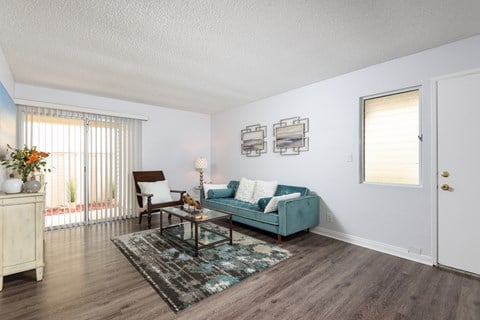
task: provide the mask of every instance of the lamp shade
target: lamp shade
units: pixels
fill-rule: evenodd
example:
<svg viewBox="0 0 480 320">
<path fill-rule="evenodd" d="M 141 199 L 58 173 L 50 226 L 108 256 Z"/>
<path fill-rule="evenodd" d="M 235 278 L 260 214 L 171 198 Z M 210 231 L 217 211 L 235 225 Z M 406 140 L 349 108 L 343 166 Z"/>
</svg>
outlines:
<svg viewBox="0 0 480 320">
<path fill-rule="evenodd" d="M 199 157 L 195 159 L 194 165 L 195 169 L 199 169 L 201 170 L 206 169 L 208 165 L 208 161 L 207 160 L 205 157 Z"/>
</svg>

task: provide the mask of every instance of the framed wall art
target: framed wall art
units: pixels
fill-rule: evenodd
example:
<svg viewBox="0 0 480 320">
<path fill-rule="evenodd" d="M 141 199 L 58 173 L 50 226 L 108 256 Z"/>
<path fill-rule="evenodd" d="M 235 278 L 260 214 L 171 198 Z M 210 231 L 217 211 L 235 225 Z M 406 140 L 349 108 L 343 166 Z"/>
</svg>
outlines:
<svg viewBox="0 0 480 320">
<path fill-rule="evenodd" d="M 300 152 L 309 151 L 309 139 L 306 135 L 309 131 L 309 118 L 291 117 L 293 118 L 282 119 L 280 122 L 273 125 L 273 132 L 274 136 L 273 151 L 282 155 L 298 155 Z"/>
<path fill-rule="evenodd" d="M 252 125 L 246 126 L 246 128 L 241 130 L 241 142 L 242 140 L 241 149 L 241 154 L 245 155 L 249 157 L 259 157 L 262 153 L 266 153 L 267 149 L 267 144 L 266 140 L 267 132 L 267 127 L 259 124 Z"/>
</svg>

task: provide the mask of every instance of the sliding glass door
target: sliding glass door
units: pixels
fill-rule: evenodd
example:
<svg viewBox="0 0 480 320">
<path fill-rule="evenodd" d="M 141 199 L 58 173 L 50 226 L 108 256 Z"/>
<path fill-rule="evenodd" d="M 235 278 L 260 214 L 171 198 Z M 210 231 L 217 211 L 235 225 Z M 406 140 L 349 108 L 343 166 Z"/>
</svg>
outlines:
<svg viewBox="0 0 480 320">
<path fill-rule="evenodd" d="M 140 163 L 140 145 L 141 125 L 139 120 L 38 107 L 19 106 L 20 142 L 31 146 L 35 145 L 40 150 L 49 152 L 48 163 L 53 172 L 44 175 L 46 196 L 45 227 L 54 228 L 119 219 L 137 215 L 131 173 Z"/>
</svg>

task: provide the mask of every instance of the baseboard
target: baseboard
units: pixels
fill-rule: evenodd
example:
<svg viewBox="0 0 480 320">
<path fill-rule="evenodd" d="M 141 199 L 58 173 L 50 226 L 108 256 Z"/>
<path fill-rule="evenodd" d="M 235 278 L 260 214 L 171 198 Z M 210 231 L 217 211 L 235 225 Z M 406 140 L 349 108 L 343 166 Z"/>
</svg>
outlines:
<svg viewBox="0 0 480 320">
<path fill-rule="evenodd" d="M 431 266 L 434 265 L 433 261 L 433 257 L 414 253 L 408 251 L 408 249 L 394 246 L 370 240 L 336 231 L 320 227 L 318 227 L 309 230 L 313 233 L 336 239 L 345 242 L 363 247 L 377 251 L 413 261 Z"/>
</svg>

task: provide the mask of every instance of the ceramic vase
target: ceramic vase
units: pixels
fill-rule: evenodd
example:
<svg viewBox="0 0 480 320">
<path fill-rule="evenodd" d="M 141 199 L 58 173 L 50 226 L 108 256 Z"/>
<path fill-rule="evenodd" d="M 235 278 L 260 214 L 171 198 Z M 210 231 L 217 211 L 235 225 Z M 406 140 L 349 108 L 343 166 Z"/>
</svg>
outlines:
<svg viewBox="0 0 480 320">
<path fill-rule="evenodd" d="M 34 193 L 38 192 L 41 188 L 41 183 L 34 178 L 36 177 L 32 177 L 32 178 L 23 184 L 23 191 L 27 193 Z"/>
<path fill-rule="evenodd" d="M 5 180 L 2 185 L 2 190 L 6 193 L 11 194 L 16 193 L 20 193 L 22 190 L 23 183 L 21 179 L 15 178 L 10 178 L 6 180 Z"/>
</svg>

